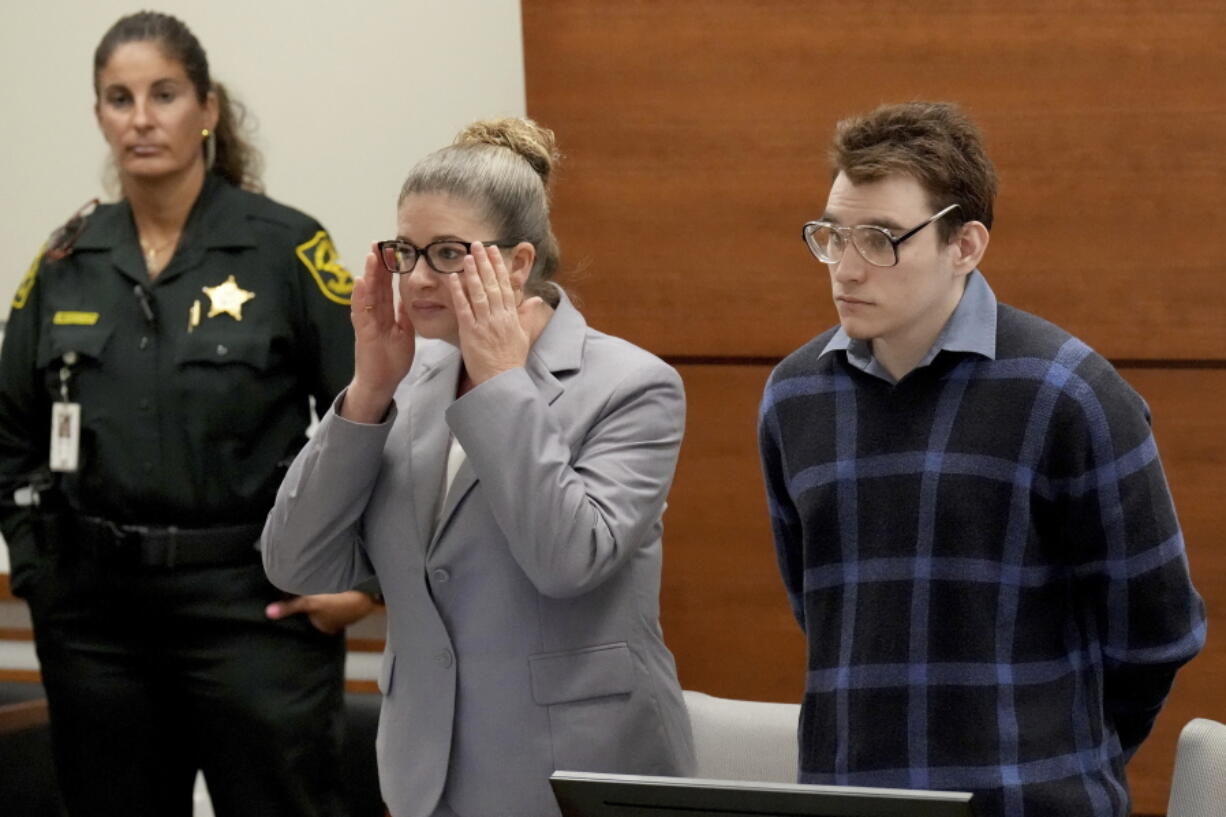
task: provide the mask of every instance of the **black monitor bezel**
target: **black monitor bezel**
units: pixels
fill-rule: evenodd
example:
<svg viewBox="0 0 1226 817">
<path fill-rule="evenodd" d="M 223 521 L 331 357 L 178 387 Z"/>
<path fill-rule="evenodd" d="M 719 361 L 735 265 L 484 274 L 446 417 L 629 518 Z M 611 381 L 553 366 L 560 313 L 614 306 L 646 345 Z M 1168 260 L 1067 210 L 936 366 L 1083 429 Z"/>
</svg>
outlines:
<svg viewBox="0 0 1226 817">
<path fill-rule="evenodd" d="M 644 817 L 674 815 L 678 817 L 974 817 L 971 793 L 756 782 L 560 771 L 551 775 L 550 782 L 564 817 Z"/>
</svg>

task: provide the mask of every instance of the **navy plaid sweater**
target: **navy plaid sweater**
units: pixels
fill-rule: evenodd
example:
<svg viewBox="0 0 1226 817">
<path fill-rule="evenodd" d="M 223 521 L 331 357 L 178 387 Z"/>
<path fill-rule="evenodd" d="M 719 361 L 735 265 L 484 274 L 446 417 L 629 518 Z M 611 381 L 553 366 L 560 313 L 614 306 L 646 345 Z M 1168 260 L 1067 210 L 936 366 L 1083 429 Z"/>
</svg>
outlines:
<svg viewBox="0 0 1226 817">
<path fill-rule="evenodd" d="M 1124 764 L 1150 730 L 1178 668 L 1197 653 L 1204 641 L 1204 607 L 1189 579 L 1182 537 L 1150 428 L 1148 408 L 1107 361 L 1057 326 L 1002 304 L 997 307 L 996 359 L 946 351 L 893 386 L 848 364 L 845 350 L 822 353 L 834 329 L 816 338 L 780 362 L 767 383 L 759 419 L 760 445 L 777 554 L 794 612 L 808 638 L 808 665 L 800 728 L 801 782 L 973 791 L 979 815 L 1008 817 L 1123 816 L 1130 812 Z"/>
</svg>

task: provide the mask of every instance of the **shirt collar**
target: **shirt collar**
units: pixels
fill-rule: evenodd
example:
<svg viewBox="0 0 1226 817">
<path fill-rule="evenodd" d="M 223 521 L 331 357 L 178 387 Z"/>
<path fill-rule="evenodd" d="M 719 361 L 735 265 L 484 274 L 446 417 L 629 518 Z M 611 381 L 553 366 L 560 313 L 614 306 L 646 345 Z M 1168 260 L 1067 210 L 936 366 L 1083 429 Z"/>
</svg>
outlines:
<svg viewBox="0 0 1226 817">
<path fill-rule="evenodd" d="M 256 241 L 248 222 L 249 206 L 232 187 L 214 173 L 207 173 L 200 192 L 189 214 L 180 243 L 181 247 L 197 245 L 203 248 L 256 246 Z M 82 250 L 111 249 L 135 243 L 137 239 L 130 206 L 126 199 L 122 199 L 113 206 L 100 207 L 87 218 L 86 224 L 73 248 Z"/>
<path fill-rule="evenodd" d="M 976 354 L 995 360 L 996 337 L 997 300 L 985 277 L 977 269 L 970 273 L 962 296 L 956 308 L 929 350 L 916 367 L 928 366 L 941 351 Z M 892 383 L 896 382 L 892 375 L 874 358 L 868 341 L 850 338 L 840 325 L 822 350 L 818 358 L 840 350 L 845 351 L 848 361 L 856 368 Z"/>
</svg>

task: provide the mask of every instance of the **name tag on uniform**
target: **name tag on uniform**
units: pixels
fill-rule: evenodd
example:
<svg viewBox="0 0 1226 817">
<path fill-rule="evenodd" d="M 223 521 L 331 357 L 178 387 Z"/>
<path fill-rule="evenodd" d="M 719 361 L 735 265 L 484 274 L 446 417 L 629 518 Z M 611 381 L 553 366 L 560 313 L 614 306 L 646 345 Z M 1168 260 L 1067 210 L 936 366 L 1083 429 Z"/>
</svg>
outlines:
<svg viewBox="0 0 1226 817">
<path fill-rule="evenodd" d="M 78 468 L 80 436 L 80 403 L 56 402 L 52 406 L 49 466 L 51 471 L 62 472 L 76 472 Z"/>
</svg>

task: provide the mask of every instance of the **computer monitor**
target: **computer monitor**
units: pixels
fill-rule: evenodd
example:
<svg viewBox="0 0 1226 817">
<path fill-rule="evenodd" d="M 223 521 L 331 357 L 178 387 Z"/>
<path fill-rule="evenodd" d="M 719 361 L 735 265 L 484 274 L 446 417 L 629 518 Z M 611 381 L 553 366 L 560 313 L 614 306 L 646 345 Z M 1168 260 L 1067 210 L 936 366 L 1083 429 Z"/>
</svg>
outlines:
<svg viewBox="0 0 1226 817">
<path fill-rule="evenodd" d="M 974 817 L 970 793 L 717 780 L 556 771 L 549 781 L 564 817 Z"/>
</svg>

